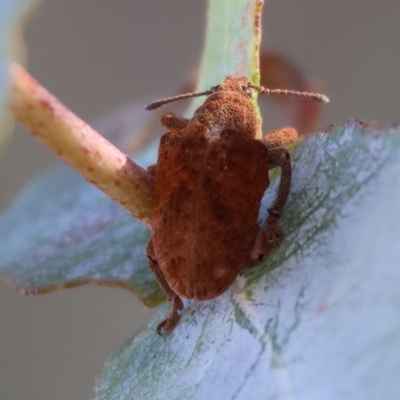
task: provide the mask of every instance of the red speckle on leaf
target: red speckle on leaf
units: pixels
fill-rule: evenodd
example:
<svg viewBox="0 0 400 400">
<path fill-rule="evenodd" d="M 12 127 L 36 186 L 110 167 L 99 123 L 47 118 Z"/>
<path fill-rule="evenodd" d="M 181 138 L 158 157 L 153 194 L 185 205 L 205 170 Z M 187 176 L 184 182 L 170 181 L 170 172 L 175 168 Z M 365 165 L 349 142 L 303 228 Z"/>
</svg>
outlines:
<svg viewBox="0 0 400 400">
<path fill-rule="evenodd" d="M 329 134 L 333 132 L 336 127 L 336 125 L 335 124 L 332 124 L 328 125 L 324 132 Z"/>
<path fill-rule="evenodd" d="M 376 162 L 380 161 L 381 157 L 381 150 L 376 149 L 371 152 L 371 157 L 374 162 Z"/>
<path fill-rule="evenodd" d="M 317 314 L 321 314 L 322 313 L 327 309 L 328 305 L 329 294 L 327 292 L 320 301 L 317 307 Z"/>
<path fill-rule="evenodd" d="M 87 170 L 89 172 L 93 172 L 96 170 L 92 167 L 88 167 Z"/>
<path fill-rule="evenodd" d="M 251 11 L 250 8 L 251 4 L 249 2 L 246 6 L 246 9 L 243 15 L 242 16 L 242 21 L 241 19 L 242 26 L 246 26 L 248 24 L 249 20 L 249 15 Z"/>
<path fill-rule="evenodd" d="M 140 189 L 140 185 L 137 183 L 134 185 L 135 189 L 139 190 Z"/>
<path fill-rule="evenodd" d="M 244 53 L 243 52 L 246 48 L 246 44 L 243 42 L 239 42 L 236 47 L 235 49 L 235 53 L 238 54 Z"/>
<path fill-rule="evenodd" d="M 117 186 L 117 187 L 121 185 L 121 181 L 118 180 L 114 182 L 115 186 Z"/>
<path fill-rule="evenodd" d="M 91 152 L 86 148 L 82 148 L 82 152 L 86 155 L 87 155 Z"/>
</svg>

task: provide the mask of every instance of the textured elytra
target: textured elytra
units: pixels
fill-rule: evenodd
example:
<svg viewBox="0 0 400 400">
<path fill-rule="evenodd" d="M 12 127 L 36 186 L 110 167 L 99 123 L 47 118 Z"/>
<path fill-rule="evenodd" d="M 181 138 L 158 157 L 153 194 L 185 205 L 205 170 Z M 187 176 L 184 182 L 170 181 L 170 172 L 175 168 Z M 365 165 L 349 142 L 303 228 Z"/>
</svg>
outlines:
<svg viewBox="0 0 400 400">
<path fill-rule="evenodd" d="M 205 135 L 208 129 L 201 125 L 190 126 L 184 133 L 169 132 L 165 134 L 161 142 L 155 176 L 156 182 L 154 195 L 153 216 L 154 220 L 152 238 L 159 265 L 172 289 L 179 295 L 189 299 L 204 300 L 218 296 L 230 286 L 242 268 L 249 262 L 250 254 L 258 230 L 257 219 L 261 198 L 269 183 L 268 170 L 267 147 L 260 142 L 252 139 L 238 137 L 237 132 L 230 130 L 222 131 L 219 139 L 209 142 Z"/>
</svg>

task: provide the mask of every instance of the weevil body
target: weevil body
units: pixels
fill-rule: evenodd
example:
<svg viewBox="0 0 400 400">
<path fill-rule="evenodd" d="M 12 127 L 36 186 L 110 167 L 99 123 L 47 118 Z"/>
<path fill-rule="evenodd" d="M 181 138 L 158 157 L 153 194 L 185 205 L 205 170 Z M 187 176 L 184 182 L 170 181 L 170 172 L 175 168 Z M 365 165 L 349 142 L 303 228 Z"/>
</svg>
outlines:
<svg viewBox="0 0 400 400">
<path fill-rule="evenodd" d="M 156 327 L 159 334 L 163 328 L 169 334 L 174 328 L 180 319 L 178 311 L 184 308 L 181 297 L 200 301 L 215 298 L 227 290 L 242 269 L 262 260 L 267 254 L 270 247 L 279 245 L 284 235 L 277 223 L 281 215 L 289 193 L 291 177 L 291 165 L 288 151 L 280 146 L 294 141 L 297 135 L 294 129 L 286 128 L 269 134 L 263 139 L 255 139 L 259 122 L 251 101 L 252 89 L 264 89 L 253 85 L 246 77 L 230 76 L 220 85 L 200 94 L 208 95 L 207 99 L 190 120 L 176 117 L 170 113 L 163 116 L 160 122 L 170 130 L 161 137 L 157 164 L 148 169 L 154 176 L 154 187 L 152 235 L 147 250 L 150 266 L 167 296 L 173 303 L 172 312 Z M 276 199 L 269 211 L 266 232 L 260 228 L 257 220 L 262 197 L 269 184 L 268 170 L 277 166 L 281 166 L 282 172 Z M 189 94 L 154 103 L 147 108 L 152 109 L 176 99 L 193 97 Z"/>
</svg>

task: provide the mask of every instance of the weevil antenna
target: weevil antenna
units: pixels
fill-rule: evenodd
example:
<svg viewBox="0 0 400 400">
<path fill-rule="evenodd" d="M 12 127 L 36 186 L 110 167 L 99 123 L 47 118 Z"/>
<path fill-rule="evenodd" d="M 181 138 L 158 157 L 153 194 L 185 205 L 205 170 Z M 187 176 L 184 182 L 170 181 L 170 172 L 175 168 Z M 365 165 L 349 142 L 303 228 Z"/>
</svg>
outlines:
<svg viewBox="0 0 400 400">
<path fill-rule="evenodd" d="M 261 94 L 266 94 L 271 95 L 269 94 L 287 95 L 292 96 L 301 97 L 305 99 L 312 100 L 320 102 L 327 103 L 330 101 L 329 98 L 322 94 L 316 93 L 304 92 L 291 90 L 281 89 L 269 89 L 261 86 L 253 85 L 249 85 L 249 87 L 253 88 L 256 90 Z"/>
<path fill-rule="evenodd" d="M 194 97 L 198 97 L 206 95 L 210 95 L 212 93 L 211 89 L 203 92 L 196 92 L 183 94 L 159 100 L 150 104 L 146 106 L 145 110 L 154 110 L 164 105 L 177 101 Z"/>
</svg>

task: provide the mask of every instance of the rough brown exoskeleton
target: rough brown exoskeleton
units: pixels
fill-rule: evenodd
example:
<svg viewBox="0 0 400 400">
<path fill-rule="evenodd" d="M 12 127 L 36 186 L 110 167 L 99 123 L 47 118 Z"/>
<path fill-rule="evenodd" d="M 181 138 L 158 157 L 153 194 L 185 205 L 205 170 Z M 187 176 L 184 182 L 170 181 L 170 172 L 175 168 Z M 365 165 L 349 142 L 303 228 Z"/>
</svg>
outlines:
<svg viewBox="0 0 400 400">
<path fill-rule="evenodd" d="M 284 235 L 278 224 L 290 190 L 291 168 L 289 152 L 280 146 L 293 142 L 298 135 L 293 128 L 285 128 L 268 134 L 260 140 L 254 139 L 260 123 L 250 98 L 254 89 L 262 93 L 295 95 L 319 101 L 329 101 L 323 95 L 282 90 L 270 90 L 254 85 L 246 77 L 230 76 L 220 85 L 202 93 L 190 93 L 152 103 L 146 108 L 151 110 L 173 101 L 196 96 L 208 95 L 207 99 L 190 120 L 177 117 L 168 112 L 161 119 L 161 123 L 170 130 L 161 137 L 157 163 L 148 169 L 154 175 L 153 230 L 147 249 L 150 267 L 173 306 L 167 318 L 158 325 L 157 332 L 171 332 L 180 320 L 179 311 L 183 309 L 181 297 L 200 301 L 215 298 L 227 290 L 243 268 L 262 260 L 268 253 L 270 247 L 279 245 Z M 266 232 L 260 228 L 257 221 L 261 200 L 269 183 L 268 170 L 280 166 L 282 172 L 276 198 L 268 212 Z"/>
</svg>

